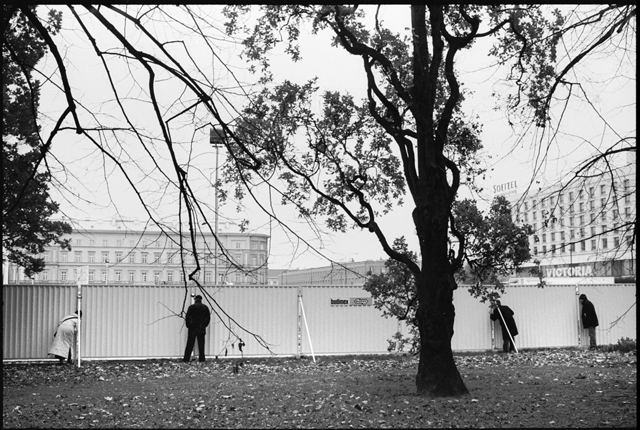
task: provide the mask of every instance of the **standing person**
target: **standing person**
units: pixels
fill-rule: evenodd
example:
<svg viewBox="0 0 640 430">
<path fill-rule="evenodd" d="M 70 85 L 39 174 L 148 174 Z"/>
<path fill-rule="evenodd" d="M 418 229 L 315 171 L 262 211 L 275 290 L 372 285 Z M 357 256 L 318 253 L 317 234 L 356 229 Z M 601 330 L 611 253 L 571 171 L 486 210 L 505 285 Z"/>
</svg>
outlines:
<svg viewBox="0 0 640 430">
<path fill-rule="evenodd" d="M 48 354 L 53 355 L 59 359 L 59 363 L 63 364 L 66 357 L 68 363 L 70 363 L 76 359 L 76 343 L 78 328 L 78 310 L 73 314 L 66 316 L 59 322 L 55 332 L 53 341 L 49 349 Z M 80 311 L 80 317 L 82 317 L 82 311 Z"/>
<path fill-rule="evenodd" d="M 588 300 L 586 294 L 581 294 L 579 297 L 579 301 L 581 305 L 581 319 L 583 327 L 588 330 L 590 342 L 590 346 L 589 349 L 597 349 L 596 338 L 596 328 L 599 324 L 596 312 L 593 303 Z"/>
<path fill-rule="evenodd" d="M 497 319 L 500 323 L 503 341 L 503 352 L 507 353 L 516 350 L 511 338 L 515 339 L 515 337 L 518 333 L 517 327 L 513 317 L 514 313 L 508 306 L 502 305 L 498 299 L 492 307 L 493 311 L 490 316 L 490 319 L 494 321 Z M 501 312 L 503 318 L 499 317 Z M 504 327 L 506 322 L 506 328 Z M 511 337 L 508 335 L 511 334 Z"/>
<path fill-rule="evenodd" d="M 195 296 L 195 303 L 189 306 L 185 318 L 188 331 L 188 338 L 183 359 L 184 362 L 189 362 L 196 338 L 198 343 L 199 362 L 204 362 L 205 360 L 204 344 L 205 340 L 206 328 L 210 321 L 210 312 L 207 306 L 202 303 L 202 296 L 199 295 Z"/>
</svg>

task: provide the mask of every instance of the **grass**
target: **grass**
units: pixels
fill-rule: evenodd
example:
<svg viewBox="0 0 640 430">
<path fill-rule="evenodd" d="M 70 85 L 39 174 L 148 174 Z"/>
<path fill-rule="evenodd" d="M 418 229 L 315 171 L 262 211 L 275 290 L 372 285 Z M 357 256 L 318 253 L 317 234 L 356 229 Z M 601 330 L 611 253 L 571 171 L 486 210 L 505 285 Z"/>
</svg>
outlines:
<svg viewBox="0 0 640 430">
<path fill-rule="evenodd" d="M 471 394 L 465 397 L 432 399 L 416 395 L 414 381 L 417 363 L 414 357 L 320 357 L 315 365 L 310 359 L 245 359 L 237 374 L 233 372 L 235 360 L 210 360 L 203 364 L 174 361 L 116 362 L 86 362 L 82 368 L 53 364 L 4 364 L 3 369 L 3 428 L 67 428 L 71 427 L 152 428 L 294 428 L 405 427 L 635 427 L 637 415 L 637 362 L 635 353 L 554 350 L 550 351 L 529 351 L 508 355 L 491 353 L 456 355 L 456 362 Z"/>
</svg>

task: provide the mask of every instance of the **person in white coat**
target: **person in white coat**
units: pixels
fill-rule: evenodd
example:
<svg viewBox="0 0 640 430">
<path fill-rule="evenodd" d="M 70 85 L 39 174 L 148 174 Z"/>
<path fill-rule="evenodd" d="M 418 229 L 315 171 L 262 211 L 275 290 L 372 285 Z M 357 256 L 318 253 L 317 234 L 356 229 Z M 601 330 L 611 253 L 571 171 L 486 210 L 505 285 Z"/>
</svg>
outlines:
<svg viewBox="0 0 640 430">
<path fill-rule="evenodd" d="M 77 358 L 75 352 L 78 327 L 78 315 L 77 311 L 75 313 L 64 317 L 59 323 L 54 334 L 54 338 L 48 353 L 57 357 L 62 365 L 66 357 L 68 363 L 70 363 Z M 82 311 L 80 311 L 80 317 L 82 317 Z"/>
</svg>

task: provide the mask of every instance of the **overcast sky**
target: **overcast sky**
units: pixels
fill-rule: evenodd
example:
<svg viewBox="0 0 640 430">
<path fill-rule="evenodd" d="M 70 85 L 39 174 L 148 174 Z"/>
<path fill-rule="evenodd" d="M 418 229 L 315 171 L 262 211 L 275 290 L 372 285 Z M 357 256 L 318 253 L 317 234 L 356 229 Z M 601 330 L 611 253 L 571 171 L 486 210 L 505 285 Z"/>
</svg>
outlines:
<svg viewBox="0 0 640 430">
<path fill-rule="evenodd" d="M 576 164 L 615 136 L 611 129 L 635 136 L 635 52 L 632 60 L 615 61 L 604 55 L 578 69 L 589 75 L 589 82 L 584 81 L 586 93 L 610 122 L 610 129 L 603 127 L 598 114 L 585 103 L 571 103 L 566 110 L 563 128 L 549 146 L 548 161 L 536 175 L 537 186 L 549 185 L 566 176 Z M 484 184 L 485 192 L 477 198 L 491 200 L 493 185 L 515 180 L 521 192 L 531 180 L 538 141 L 548 142 L 548 137 L 537 130 L 510 129 L 503 112 L 496 110 L 490 94 L 503 91 L 501 72 L 496 70 L 487 52 L 488 47 L 480 43 L 471 50 L 460 55 L 458 65 L 465 88 L 474 91 L 465 104 L 467 114 L 478 116 L 483 126 L 483 153 L 489 170 Z M 88 142 L 68 132 L 56 141 L 52 153 L 68 170 L 58 178 L 78 197 L 69 198 L 70 194 L 54 196 L 65 213 L 77 219 L 103 221 L 118 217 L 144 221 L 149 218 L 123 178 Z M 316 76 L 321 89 L 350 92 L 357 100 L 365 96 L 364 72 L 360 60 L 329 44 L 328 33 L 307 36 L 302 37 L 302 60 L 294 64 L 284 55 L 274 56 L 272 63 L 276 81 L 285 78 L 300 84 Z M 103 72 L 86 40 L 82 39 L 68 10 L 63 8 L 65 20 L 59 40 L 65 47 L 63 51 L 75 93 L 91 111 L 100 116 L 102 121 L 109 122 L 115 105 L 107 87 Z M 274 268 L 297 268 L 326 265 L 327 261 L 297 241 L 250 202 L 241 206 L 241 214 L 236 213 L 236 204 L 232 199 L 220 208 L 221 231 L 237 229 L 234 225 L 239 218 L 250 218 L 249 230 L 272 235 L 272 246 L 269 267 Z M 212 119 L 201 109 L 191 117 L 177 120 L 171 136 L 185 142 L 185 152 L 189 152 L 194 169 L 189 178 L 203 200 L 213 205 L 213 191 L 204 180 L 214 176 L 214 153 L 208 145 L 208 129 L 197 129 Z M 322 226 L 322 240 L 289 210 L 283 215 L 289 224 L 329 257 L 339 261 L 386 258 L 377 241 L 370 233 L 355 231 L 348 234 L 331 234 Z M 383 218 L 381 224 L 390 238 L 406 235 L 412 248 L 417 251 L 409 205 L 405 205 Z M 155 175 L 152 179 L 139 177 L 151 205 L 165 219 L 175 219 L 176 208 L 168 206 L 162 192 L 162 176 Z M 247 63 L 237 57 L 240 51 L 236 44 L 220 41 L 216 52 L 242 79 L 253 80 L 244 69 Z M 64 103 L 58 89 L 45 84 L 41 102 L 44 130 Z M 203 49 L 197 57 L 202 70 L 211 70 L 216 86 L 233 85 L 229 74 L 218 60 L 212 61 L 211 54 Z M 383 21 L 400 31 L 409 20 L 409 6 L 384 6 L 381 12 Z M 135 100 L 144 90 L 131 82 L 128 69 L 121 67 L 118 85 L 136 107 Z M 132 121 L 141 128 L 154 130 L 153 116 L 148 106 L 142 105 L 132 111 Z M 131 163 L 136 159 L 136 140 L 131 138 L 126 141 L 110 141 L 109 145 L 119 145 L 132 154 Z M 163 36 L 166 40 L 185 38 L 184 34 L 172 35 L 169 27 Z M 158 158 L 161 167 L 168 165 L 159 147 Z M 166 83 L 168 94 L 176 86 L 175 81 Z M 212 17 L 219 17 L 214 6 L 208 9 Z M 54 63 L 48 58 L 42 65 L 50 69 Z M 192 139 L 197 143 L 193 146 L 186 144 Z M 190 49 L 199 49 L 194 42 Z"/>
</svg>

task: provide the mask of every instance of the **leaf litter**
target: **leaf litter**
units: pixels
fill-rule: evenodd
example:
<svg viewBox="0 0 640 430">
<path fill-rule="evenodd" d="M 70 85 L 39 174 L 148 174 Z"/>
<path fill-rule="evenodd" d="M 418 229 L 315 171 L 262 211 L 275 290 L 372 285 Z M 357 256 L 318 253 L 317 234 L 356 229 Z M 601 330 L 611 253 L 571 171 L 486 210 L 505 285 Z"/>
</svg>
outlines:
<svg viewBox="0 0 640 430">
<path fill-rule="evenodd" d="M 319 357 L 316 364 L 307 358 L 295 360 L 291 358 L 245 359 L 239 374 L 232 373 L 233 362 L 226 360 L 210 360 L 202 365 L 188 364 L 170 360 L 152 360 L 140 362 L 85 362 L 81 368 L 48 364 L 4 364 L 3 369 L 3 428 L 41 427 L 46 428 L 89 427 L 225 428 L 446 427 L 614 427 L 635 426 L 637 415 L 637 355 L 576 350 L 540 350 L 510 354 L 484 353 L 455 355 L 456 363 L 471 394 L 462 398 L 430 399 L 416 395 L 414 382 L 418 359 L 406 356 Z"/>
</svg>

